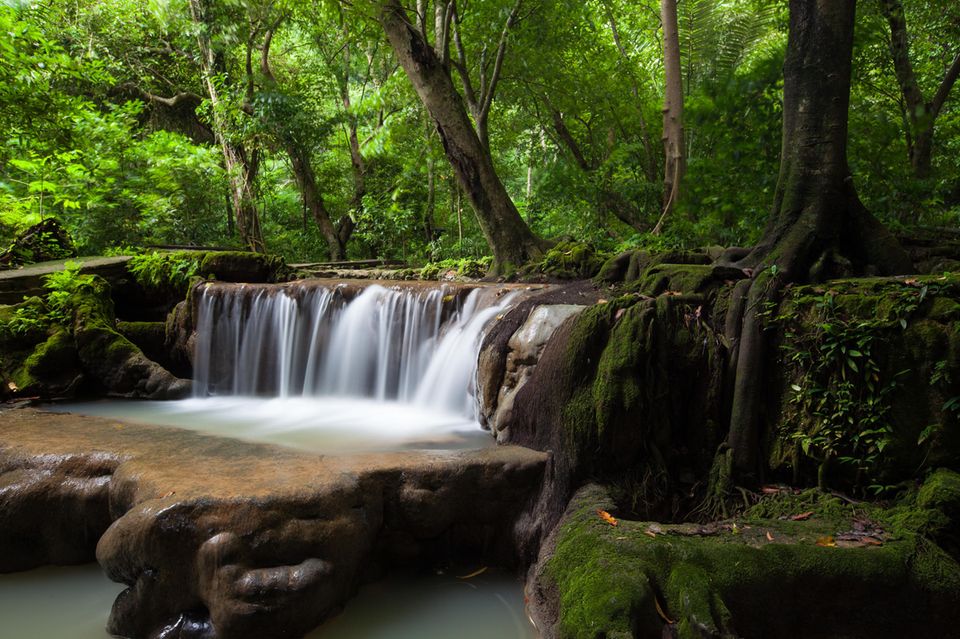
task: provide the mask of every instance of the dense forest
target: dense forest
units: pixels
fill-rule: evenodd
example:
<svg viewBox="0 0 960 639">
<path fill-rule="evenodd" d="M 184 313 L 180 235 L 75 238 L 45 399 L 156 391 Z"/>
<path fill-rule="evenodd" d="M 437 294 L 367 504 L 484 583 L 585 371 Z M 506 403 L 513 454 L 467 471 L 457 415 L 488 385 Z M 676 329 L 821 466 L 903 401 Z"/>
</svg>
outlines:
<svg viewBox="0 0 960 639">
<path fill-rule="evenodd" d="M 224 246 L 269 251 L 295 261 L 377 257 L 422 262 L 491 255 L 491 232 L 523 236 L 507 261 L 529 258 L 548 242 L 576 237 L 604 250 L 756 244 L 772 209 L 780 165 L 788 4 L 763 0 L 691 0 L 656 2 L 530 0 L 427 2 L 301 2 L 294 0 L 49 0 L 3 3 L 0 19 L 0 243 L 7 245 L 20 231 L 50 216 L 64 223 L 81 254 L 126 252 L 154 245 Z M 950 2 L 868 0 L 857 6 L 849 110 L 849 167 L 865 208 L 893 230 L 956 227 L 960 213 L 960 99 L 952 89 L 960 70 L 960 6 Z M 483 186 L 481 201 L 463 185 L 470 171 Z M 415 56 L 428 53 L 436 71 Z"/>
</svg>

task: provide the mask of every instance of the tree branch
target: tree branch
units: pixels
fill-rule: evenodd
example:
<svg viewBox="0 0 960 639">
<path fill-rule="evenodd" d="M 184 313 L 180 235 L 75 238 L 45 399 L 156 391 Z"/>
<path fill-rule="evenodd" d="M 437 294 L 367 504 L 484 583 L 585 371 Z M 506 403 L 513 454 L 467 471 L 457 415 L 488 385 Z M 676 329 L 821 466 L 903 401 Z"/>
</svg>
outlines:
<svg viewBox="0 0 960 639">
<path fill-rule="evenodd" d="M 958 52 L 946 74 L 941 82 L 933 99 L 930 104 L 931 115 L 935 118 L 939 113 L 943 106 L 952 88 L 960 76 L 960 52 Z"/>
</svg>

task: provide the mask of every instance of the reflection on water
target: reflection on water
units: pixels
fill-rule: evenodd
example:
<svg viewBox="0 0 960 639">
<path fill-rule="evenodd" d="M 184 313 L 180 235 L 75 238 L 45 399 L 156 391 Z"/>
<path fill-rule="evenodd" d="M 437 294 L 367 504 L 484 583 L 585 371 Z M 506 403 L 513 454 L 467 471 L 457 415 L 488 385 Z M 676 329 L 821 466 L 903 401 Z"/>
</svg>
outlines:
<svg viewBox="0 0 960 639">
<path fill-rule="evenodd" d="M 109 580 L 95 564 L 73 567 L 50 567 L 19 573 L 0 575 L 0 636 L 12 639 L 103 639 L 108 636 L 105 629 L 109 612 L 114 599 L 123 590 L 123 586 Z"/>
<path fill-rule="evenodd" d="M 538 635 L 526 619 L 521 585 L 510 577 L 485 574 L 469 580 L 441 576 L 415 580 L 390 580 L 370 585 L 362 589 L 358 597 L 349 602 L 344 612 L 310 634 L 307 639 L 484 639 L 535 639 Z M 0 636 L 19 639 L 106 639 L 105 628 L 110 606 L 123 587 L 108 580 L 96 564 L 86 566 L 46 568 L 20 573 L 0 575 Z"/>
<path fill-rule="evenodd" d="M 493 445 L 493 438 L 474 421 L 462 415 L 406 403 L 349 398 L 317 397 L 273 398 L 228 396 L 224 397 L 196 398 L 177 401 L 147 401 L 117 400 L 51 405 L 48 409 L 127 420 L 145 424 L 174 426 L 216 435 L 287 446 L 325 454 L 412 449 L 473 449 Z"/>
</svg>

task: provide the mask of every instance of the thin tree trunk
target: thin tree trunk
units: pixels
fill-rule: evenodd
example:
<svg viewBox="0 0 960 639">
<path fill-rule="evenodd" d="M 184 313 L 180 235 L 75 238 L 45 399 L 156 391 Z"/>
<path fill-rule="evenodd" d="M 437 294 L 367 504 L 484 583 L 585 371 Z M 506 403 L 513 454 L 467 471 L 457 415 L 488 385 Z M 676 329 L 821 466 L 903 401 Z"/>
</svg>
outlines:
<svg viewBox="0 0 960 639">
<path fill-rule="evenodd" d="M 315 173 L 311 164 L 309 155 L 301 148 L 295 145 L 288 145 L 287 150 L 288 156 L 291 162 L 292 171 L 297 182 L 304 205 L 316 223 L 327 244 L 330 261 L 336 261 L 345 259 L 345 252 L 343 244 L 341 244 L 339 234 L 333 223 L 316 182 Z"/>
<path fill-rule="evenodd" d="M 495 170 L 489 151 L 481 142 L 471 122 L 459 93 L 455 89 L 449 71 L 419 32 L 408 20 L 404 9 L 397 0 L 388 0 L 382 5 L 378 18 L 399 60 L 421 100 L 435 121 L 445 152 L 476 213 L 481 228 L 494 254 L 493 274 L 506 272 L 542 255 L 542 243 L 524 223 Z"/>
<path fill-rule="evenodd" d="M 931 172 L 935 122 L 953 86 L 960 75 L 960 52 L 957 53 L 931 100 L 926 100 L 919 85 L 910 59 L 909 38 L 904 10 L 901 0 L 882 0 L 881 7 L 890 28 L 890 49 L 895 73 L 905 105 L 907 117 L 907 129 L 905 133 L 909 158 L 916 178 L 928 178 Z"/>
<path fill-rule="evenodd" d="M 664 64 L 665 78 L 665 93 L 663 113 L 663 142 L 665 154 L 663 212 L 660 219 L 653 230 L 653 234 L 658 235 L 666 218 L 672 211 L 676 205 L 680 195 L 681 183 L 686 171 L 685 149 L 683 119 L 683 90 L 676 0 L 661 0 L 661 16 L 663 27 Z"/>
<path fill-rule="evenodd" d="M 242 144 L 235 144 L 229 138 L 227 126 L 220 109 L 219 93 L 214 79 L 217 74 L 217 64 L 210 39 L 206 17 L 206 8 L 203 0 L 190 0 L 191 15 L 194 23 L 199 27 L 197 39 L 200 52 L 201 73 L 211 103 L 215 136 L 222 149 L 229 187 L 229 192 L 238 231 L 243 242 L 252 251 L 263 252 L 265 248 L 253 188 L 259 166 L 258 152 L 248 154 Z"/>
</svg>

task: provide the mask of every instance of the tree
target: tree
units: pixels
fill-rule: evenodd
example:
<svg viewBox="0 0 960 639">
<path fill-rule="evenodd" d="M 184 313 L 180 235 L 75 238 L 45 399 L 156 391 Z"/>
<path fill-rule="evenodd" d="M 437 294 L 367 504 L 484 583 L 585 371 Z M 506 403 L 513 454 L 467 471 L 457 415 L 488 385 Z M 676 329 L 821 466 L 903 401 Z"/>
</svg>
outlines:
<svg viewBox="0 0 960 639">
<path fill-rule="evenodd" d="M 214 133 L 224 155 L 224 165 L 230 185 L 229 194 L 238 232 L 246 246 L 252 251 L 263 252 L 265 248 L 259 214 L 254 197 L 254 185 L 260 167 L 261 149 L 233 139 L 225 110 L 226 105 L 221 98 L 219 83 L 226 70 L 222 52 L 215 51 L 211 34 L 216 28 L 207 0 L 189 0 L 190 11 L 197 33 L 197 40 L 200 56 L 200 69 L 212 111 Z M 252 63 L 254 27 L 251 23 L 246 43 L 246 76 L 244 102 L 242 109 L 247 116 L 251 114 L 253 95 Z"/>
<path fill-rule="evenodd" d="M 908 272 L 912 264 L 894 237 L 864 208 L 857 195 L 847 161 L 847 127 L 855 10 L 856 0 L 790 0 L 788 49 L 784 67 L 783 128 L 780 172 L 773 208 L 762 240 L 738 264 L 754 273 L 742 314 L 729 438 L 735 466 L 741 471 L 752 472 L 756 466 L 765 351 L 760 315 L 767 302 L 773 301 L 782 283 L 821 281 L 829 277 L 853 273 L 895 274 Z"/>
<path fill-rule="evenodd" d="M 681 183 L 686 170 L 683 119 L 683 82 L 681 68 L 677 6 L 676 0 L 661 0 L 661 16 L 663 27 L 663 39 L 665 86 L 663 114 L 664 176 L 664 197 L 663 212 L 652 233 L 659 234 L 666 216 L 673 210 L 680 195 Z"/>
<path fill-rule="evenodd" d="M 910 52 L 910 42 L 904 10 L 901 0 L 881 0 L 881 9 L 890 27 L 890 48 L 895 74 L 903 99 L 906 123 L 905 131 L 909 160 L 917 178 L 927 178 L 930 174 L 933 149 L 935 123 L 950 93 L 960 74 L 960 48 L 956 52 L 954 58 L 937 86 L 932 98 L 926 99 L 915 74 Z"/>
<path fill-rule="evenodd" d="M 456 174 L 461 187 L 470 200 L 484 234 L 494 254 L 494 260 L 491 270 L 493 274 L 502 273 L 542 255 L 543 243 L 530 230 L 521 217 L 495 170 L 489 148 L 484 145 L 466 110 L 463 100 L 453 84 L 449 67 L 428 43 L 423 32 L 410 22 L 405 9 L 398 0 L 387 0 L 378 6 L 377 18 L 386 33 L 392 47 L 420 99 L 434 120 L 445 152 Z"/>
</svg>

